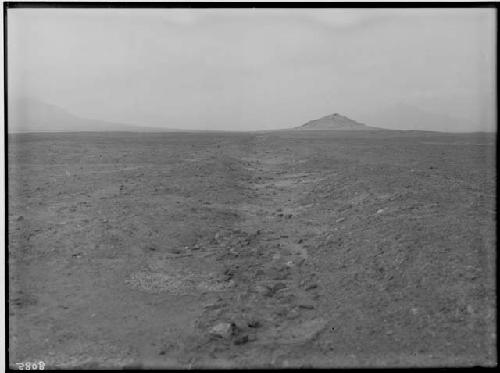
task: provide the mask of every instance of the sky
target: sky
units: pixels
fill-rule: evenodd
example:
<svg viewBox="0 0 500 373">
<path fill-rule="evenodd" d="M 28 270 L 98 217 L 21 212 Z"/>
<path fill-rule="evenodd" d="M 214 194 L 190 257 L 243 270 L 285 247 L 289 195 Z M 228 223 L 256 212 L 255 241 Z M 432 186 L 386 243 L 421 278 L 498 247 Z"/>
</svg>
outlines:
<svg viewBox="0 0 500 373">
<path fill-rule="evenodd" d="M 277 129 L 298 126 L 310 120 L 337 112 L 370 125 L 388 110 L 410 108 L 458 119 L 462 126 L 445 130 L 496 130 L 495 116 L 496 88 L 495 12 L 490 9 L 301 9 L 11 9 L 8 13 L 8 83 L 9 105 L 15 105 L 17 97 L 29 97 L 57 106 L 80 117 L 146 126 L 187 129 L 245 130 Z"/>
</svg>

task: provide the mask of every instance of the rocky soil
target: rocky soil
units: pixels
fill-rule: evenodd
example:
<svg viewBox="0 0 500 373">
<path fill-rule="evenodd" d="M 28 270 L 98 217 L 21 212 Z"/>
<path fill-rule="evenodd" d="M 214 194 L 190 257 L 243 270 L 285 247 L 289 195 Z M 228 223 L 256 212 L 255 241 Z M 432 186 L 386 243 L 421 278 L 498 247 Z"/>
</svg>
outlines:
<svg viewBox="0 0 500 373">
<path fill-rule="evenodd" d="M 453 135 L 395 131 L 321 132 L 284 131 L 263 133 L 69 134 L 26 134 L 9 136 L 8 174 L 9 363 L 43 361 L 47 368 L 200 368 L 461 366 L 496 365 L 495 242 L 495 135 Z"/>
</svg>

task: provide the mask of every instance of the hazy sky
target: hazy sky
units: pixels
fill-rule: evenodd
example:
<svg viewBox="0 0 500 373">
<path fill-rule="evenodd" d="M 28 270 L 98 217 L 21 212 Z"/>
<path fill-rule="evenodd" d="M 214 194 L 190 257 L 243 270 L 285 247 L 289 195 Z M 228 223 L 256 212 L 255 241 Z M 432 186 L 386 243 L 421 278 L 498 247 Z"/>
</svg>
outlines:
<svg viewBox="0 0 500 373">
<path fill-rule="evenodd" d="M 60 106 L 79 116 L 118 122 L 191 129 L 266 129 L 291 127 L 328 114 L 338 112 L 369 124 L 370 118 L 386 108 L 399 104 L 412 105 L 422 110 L 466 120 L 471 130 L 487 129 L 485 122 L 491 119 L 495 102 L 495 14 L 493 9 L 288 9 L 255 9 L 184 10 L 162 9 L 123 10 L 113 9 L 15 9 L 8 12 L 9 97 L 27 96 Z"/>
</svg>

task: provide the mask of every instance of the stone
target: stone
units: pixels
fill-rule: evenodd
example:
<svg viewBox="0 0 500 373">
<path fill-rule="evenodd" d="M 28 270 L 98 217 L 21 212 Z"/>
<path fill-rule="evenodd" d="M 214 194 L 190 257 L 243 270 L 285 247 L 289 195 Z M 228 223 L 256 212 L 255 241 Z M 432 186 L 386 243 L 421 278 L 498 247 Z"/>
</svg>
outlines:
<svg viewBox="0 0 500 373">
<path fill-rule="evenodd" d="M 265 273 L 266 272 L 262 269 L 258 269 L 255 273 L 255 276 L 259 277 L 264 275 Z"/>
<path fill-rule="evenodd" d="M 233 278 L 235 274 L 235 270 L 231 268 L 228 268 L 224 271 L 223 276 L 224 281 L 228 281 L 232 279 Z"/>
<path fill-rule="evenodd" d="M 206 310 L 214 310 L 219 309 L 225 306 L 225 304 L 223 303 L 210 303 L 205 305 L 202 307 Z"/>
<path fill-rule="evenodd" d="M 291 292 L 287 292 L 283 291 L 277 294 L 277 298 L 279 299 L 281 303 L 289 304 L 294 303 L 297 297 L 297 295 Z"/>
<path fill-rule="evenodd" d="M 313 309 L 315 308 L 314 305 L 306 303 L 302 303 L 304 304 L 300 304 L 299 307 L 299 308 L 306 309 Z"/>
<path fill-rule="evenodd" d="M 252 319 L 248 321 L 247 326 L 251 328 L 257 328 L 261 326 L 261 324 L 258 320 Z"/>
<path fill-rule="evenodd" d="M 291 273 L 287 270 L 291 269 L 285 265 L 283 268 L 279 269 L 274 269 L 270 274 L 273 280 L 285 280 L 290 277 Z"/>
<path fill-rule="evenodd" d="M 287 312 L 286 319 L 290 320 L 294 320 L 298 318 L 300 316 L 300 312 L 295 308 L 293 308 L 288 313 Z"/>
<path fill-rule="evenodd" d="M 281 343 L 303 343 L 311 340 L 315 338 L 324 330 L 327 325 L 327 321 L 323 319 L 314 319 L 312 320 L 304 321 L 304 322 L 292 328 L 289 328 L 283 331 L 281 335 Z"/>
<path fill-rule="evenodd" d="M 281 317 L 285 317 L 289 312 L 289 310 L 287 306 L 283 306 L 285 307 L 280 307 L 274 311 L 275 315 L 276 315 L 281 318 Z"/>
<path fill-rule="evenodd" d="M 235 345 L 241 345 L 246 343 L 249 342 L 249 338 L 247 334 L 240 336 L 235 339 L 234 342 Z"/>
<path fill-rule="evenodd" d="M 255 288 L 258 293 L 264 296 L 271 296 L 273 292 L 269 287 L 262 285 L 257 285 L 256 288 Z"/>
<path fill-rule="evenodd" d="M 312 284 L 311 284 L 305 287 L 305 289 L 306 291 L 314 289 L 318 287 L 318 284 L 314 283 Z"/>
<path fill-rule="evenodd" d="M 276 292 L 287 287 L 288 286 L 284 283 L 281 282 L 277 283 L 273 286 L 273 292 Z"/>
<path fill-rule="evenodd" d="M 235 327 L 234 323 L 233 323 L 222 322 L 214 326 L 209 330 L 209 334 L 215 337 L 222 338 L 226 339 L 231 337 L 234 333 L 235 329 Z"/>
<path fill-rule="evenodd" d="M 306 259 L 302 257 L 303 258 L 300 258 L 297 262 L 296 260 L 296 264 L 295 262 L 296 266 L 300 267 L 305 263 Z"/>
</svg>

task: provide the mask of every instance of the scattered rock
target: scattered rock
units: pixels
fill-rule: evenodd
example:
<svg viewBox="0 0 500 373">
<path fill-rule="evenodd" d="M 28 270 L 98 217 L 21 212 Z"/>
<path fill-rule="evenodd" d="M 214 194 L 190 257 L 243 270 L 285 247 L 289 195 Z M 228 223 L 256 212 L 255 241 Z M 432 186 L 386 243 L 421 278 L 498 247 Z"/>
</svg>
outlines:
<svg viewBox="0 0 500 373">
<path fill-rule="evenodd" d="M 299 304 L 299 308 L 306 309 L 313 309 L 315 308 L 314 305 L 307 303 L 302 303 L 304 304 Z"/>
<path fill-rule="evenodd" d="M 257 285 L 255 289 L 258 293 L 264 296 L 272 296 L 273 292 L 274 291 L 270 288 L 266 286 L 262 285 Z"/>
<path fill-rule="evenodd" d="M 300 312 L 295 308 L 294 308 L 290 310 L 289 311 L 286 315 L 286 319 L 291 320 L 297 319 L 300 315 Z"/>
<path fill-rule="evenodd" d="M 276 283 L 273 287 L 273 292 L 276 292 L 287 287 L 287 285 L 285 283 L 279 282 L 280 283 Z"/>
<path fill-rule="evenodd" d="M 234 323 L 221 322 L 213 327 L 209 330 L 209 334 L 212 336 L 225 339 L 229 338 L 234 334 L 236 327 Z"/>
<path fill-rule="evenodd" d="M 258 269 L 255 273 L 255 274 L 256 277 L 260 277 L 264 275 L 265 273 L 266 272 L 262 269 Z"/>
<path fill-rule="evenodd" d="M 306 291 L 314 289 L 318 287 L 318 284 L 314 283 L 313 284 L 307 285 L 305 288 Z"/>
<path fill-rule="evenodd" d="M 233 278 L 235 274 L 235 270 L 230 268 L 229 268 L 225 270 L 223 276 L 224 274 L 224 281 L 229 281 Z"/>
<path fill-rule="evenodd" d="M 225 304 L 223 303 L 210 303 L 205 305 L 202 307 L 206 310 L 214 310 L 219 309 L 225 306 Z"/>
<path fill-rule="evenodd" d="M 15 298 L 10 301 L 8 302 L 10 302 L 17 307 L 21 307 L 19 308 L 35 305 L 38 303 L 37 299 L 33 296 L 32 295 L 24 294 L 20 292 L 18 297 Z"/>
<path fill-rule="evenodd" d="M 249 336 L 245 334 L 245 335 L 240 336 L 235 339 L 234 342 L 235 345 L 241 345 L 246 343 L 249 342 Z"/>
<path fill-rule="evenodd" d="M 273 312 L 280 318 L 285 317 L 289 312 L 290 311 L 288 306 L 283 306 L 278 308 Z"/>
<path fill-rule="evenodd" d="M 295 265 L 298 267 L 300 267 L 305 263 L 306 259 L 304 257 L 300 258 L 300 259 L 296 261 Z"/>
<path fill-rule="evenodd" d="M 270 274 L 271 278 L 274 280 L 286 280 L 290 275 L 290 267 L 287 267 L 286 265 L 279 269 L 273 269 Z"/>
<path fill-rule="evenodd" d="M 320 319 L 307 320 L 299 325 L 292 328 L 288 328 L 281 333 L 281 343 L 303 343 L 308 341 L 316 337 L 325 327 L 327 323 L 326 321 L 320 318 Z"/>
<path fill-rule="evenodd" d="M 262 325 L 261 324 L 258 320 L 252 319 L 249 322 L 248 320 L 247 326 L 251 328 L 258 328 Z"/>
</svg>

